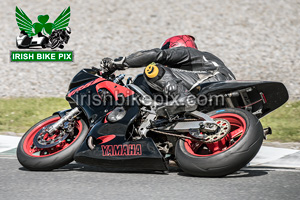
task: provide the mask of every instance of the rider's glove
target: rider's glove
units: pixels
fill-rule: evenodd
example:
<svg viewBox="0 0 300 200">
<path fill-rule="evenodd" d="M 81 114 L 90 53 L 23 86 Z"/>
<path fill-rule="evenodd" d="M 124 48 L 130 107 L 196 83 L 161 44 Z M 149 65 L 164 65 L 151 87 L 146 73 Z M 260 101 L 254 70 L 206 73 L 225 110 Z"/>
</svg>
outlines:
<svg viewBox="0 0 300 200">
<path fill-rule="evenodd" d="M 178 85 L 176 81 L 168 81 L 164 87 L 163 89 L 163 93 L 167 96 L 176 96 L 178 91 Z"/>
<path fill-rule="evenodd" d="M 110 58 L 103 58 L 101 62 L 100 61 L 100 66 L 102 67 L 104 72 L 112 72 L 118 70 L 123 70 L 125 69 L 125 65 L 123 64 L 125 60 L 125 57 L 121 57 L 117 58 L 113 60 Z"/>
<path fill-rule="evenodd" d="M 113 64 L 113 62 L 111 58 L 103 58 L 101 62 L 100 61 L 100 66 L 103 70 L 105 72 L 111 72 L 116 70 Z"/>
</svg>

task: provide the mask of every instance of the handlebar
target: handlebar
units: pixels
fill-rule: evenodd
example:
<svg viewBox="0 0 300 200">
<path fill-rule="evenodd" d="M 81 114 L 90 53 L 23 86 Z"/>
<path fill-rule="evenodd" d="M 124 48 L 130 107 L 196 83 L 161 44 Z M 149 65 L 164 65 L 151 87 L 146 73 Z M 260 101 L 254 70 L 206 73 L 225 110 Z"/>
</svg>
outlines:
<svg viewBox="0 0 300 200">
<path fill-rule="evenodd" d="M 115 78 L 113 81 L 113 82 L 118 84 L 125 78 L 125 74 L 121 74 L 116 77 Z"/>
<path fill-rule="evenodd" d="M 102 72 L 102 69 L 100 68 L 101 69 L 93 67 L 91 68 L 96 71 L 98 75 L 99 75 L 104 78 L 109 80 L 117 84 L 120 84 L 124 85 L 122 81 L 125 77 L 125 74 L 121 74 L 117 76 L 115 76 L 114 72 L 116 71 Z"/>
</svg>

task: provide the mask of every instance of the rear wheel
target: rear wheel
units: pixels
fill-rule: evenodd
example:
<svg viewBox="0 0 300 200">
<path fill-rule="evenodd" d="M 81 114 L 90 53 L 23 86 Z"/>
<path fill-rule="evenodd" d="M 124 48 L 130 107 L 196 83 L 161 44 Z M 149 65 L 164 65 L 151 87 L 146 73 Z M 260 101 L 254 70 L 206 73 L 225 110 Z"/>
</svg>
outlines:
<svg viewBox="0 0 300 200">
<path fill-rule="evenodd" d="M 253 115 L 245 110 L 237 109 L 223 109 L 208 113 L 209 116 L 217 121 L 222 132 L 215 137 L 210 137 L 207 142 L 199 142 L 187 139 L 178 141 L 176 147 L 175 154 L 178 164 L 183 171 L 196 176 L 224 176 L 234 172 L 243 167 L 252 160 L 259 150 L 262 144 L 263 138 L 263 129 L 259 120 Z"/>
<path fill-rule="evenodd" d="M 88 128 L 84 120 L 81 119 L 76 121 L 73 125 L 75 130 L 71 133 L 67 133 L 62 130 L 57 130 L 52 136 L 44 132 L 45 129 L 50 126 L 56 122 L 60 119 L 60 115 L 54 115 L 41 121 L 28 130 L 24 135 L 20 141 L 17 150 L 17 157 L 20 163 L 26 168 L 30 170 L 52 170 L 63 166 L 73 161 L 73 156 L 76 151 L 80 146 L 84 140 L 88 132 Z"/>
</svg>

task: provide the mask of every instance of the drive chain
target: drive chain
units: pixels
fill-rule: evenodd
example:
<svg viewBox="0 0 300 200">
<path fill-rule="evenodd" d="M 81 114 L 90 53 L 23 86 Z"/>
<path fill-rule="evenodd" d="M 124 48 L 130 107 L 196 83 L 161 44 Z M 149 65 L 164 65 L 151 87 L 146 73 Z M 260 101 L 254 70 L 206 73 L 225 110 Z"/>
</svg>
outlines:
<svg viewBox="0 0 300 200">
<path fill-rule="evenodd" d="M 191 137 L 190 137 L 182 135 L 180 135 L 172 133 L 165 132 L 153 129 L 148 129 L 151 131 L 157 133 L 166 135 L 180 138 L 181 139 L 187 139 L 196 141 L 200 142 L 202 141 Z"/>
</svg>

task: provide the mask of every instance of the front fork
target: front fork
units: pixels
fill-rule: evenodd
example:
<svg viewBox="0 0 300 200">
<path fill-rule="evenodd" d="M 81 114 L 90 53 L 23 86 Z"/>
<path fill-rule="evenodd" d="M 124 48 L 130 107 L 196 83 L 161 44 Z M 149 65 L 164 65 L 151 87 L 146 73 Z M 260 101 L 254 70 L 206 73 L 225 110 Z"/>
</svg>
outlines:
<svg viewBox="0 0 300 200">
<path fill-rule="evenodd" d="M 70 121 L 78 115 L 80 114 L 80 109 L 79 111 L 78 107 L 76 107 L 73 109 L 65 115 L 59 120 L 48 128 L 46 131 L 47 132 L 51 135 L 61 127 L 63 127 L 63 126 L 66 121 Z"/>
</svg>

